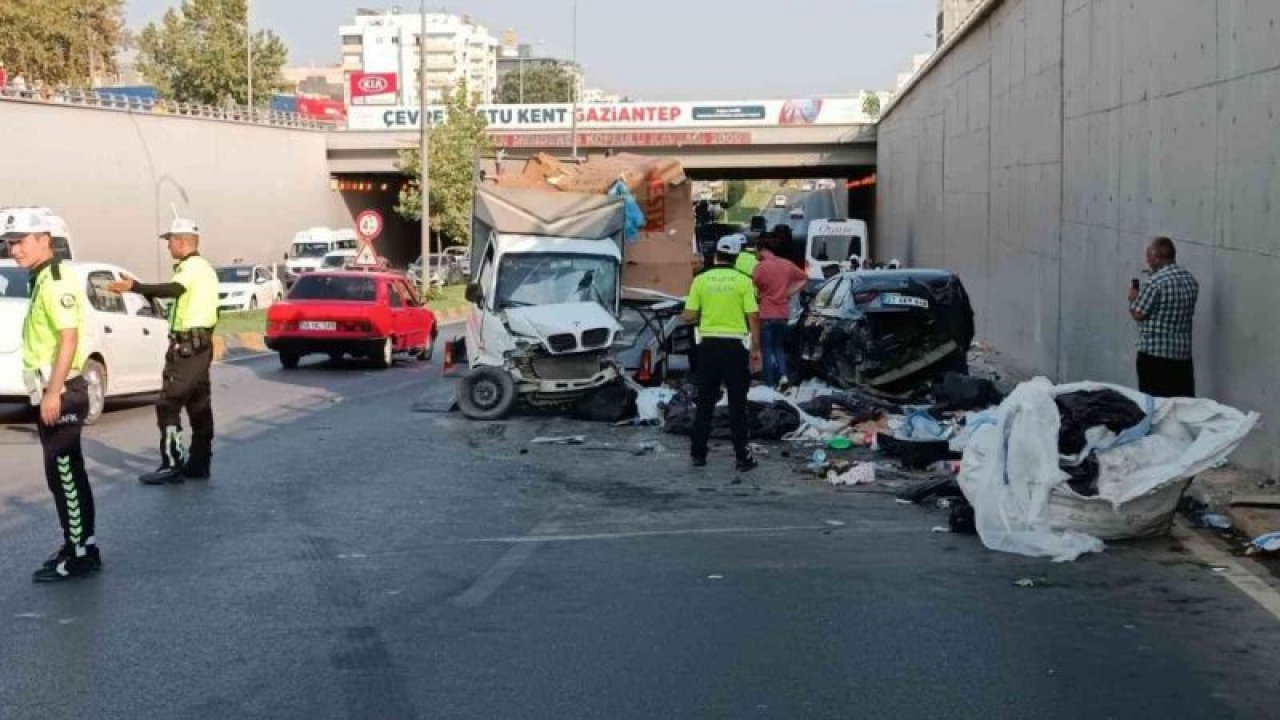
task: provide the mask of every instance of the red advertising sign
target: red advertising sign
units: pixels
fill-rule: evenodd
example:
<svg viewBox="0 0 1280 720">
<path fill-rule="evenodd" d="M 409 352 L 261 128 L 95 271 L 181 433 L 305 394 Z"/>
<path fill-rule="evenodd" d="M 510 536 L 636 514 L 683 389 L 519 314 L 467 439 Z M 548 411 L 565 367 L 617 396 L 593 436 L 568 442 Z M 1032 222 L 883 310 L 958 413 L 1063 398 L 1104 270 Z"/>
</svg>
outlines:
<svg viewBox="0 0 1280 720">
<path fill-rule="evenodd" d="M 354 99 L 393 94 L 398 91 L 398 77 L 396 72 L 381 72 L 377 73 L 365 72 L 352 72 L 349 76 L 350 97 Z"/>
<path fill-rule="evenodd" d="M 663 147 L 727 145 L 750 145 L 753 141 L 753 134 L 749 131 L 701 132 L 607 132 L 579 131 L 578 144 L 584 147 Z M 557 132 L 553 133 L 502 133 L 490 134 L 495 146 L 509 148 L 529 148 L 570 147 L 572 143 L 572 133 Z"/>
</svg>

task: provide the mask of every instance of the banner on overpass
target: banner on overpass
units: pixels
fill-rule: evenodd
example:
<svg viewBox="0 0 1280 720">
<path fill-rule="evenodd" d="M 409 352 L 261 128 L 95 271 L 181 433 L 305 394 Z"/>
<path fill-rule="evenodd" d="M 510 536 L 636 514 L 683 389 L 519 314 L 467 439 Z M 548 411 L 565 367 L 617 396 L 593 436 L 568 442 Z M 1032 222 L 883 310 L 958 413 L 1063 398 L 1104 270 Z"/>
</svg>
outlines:
<svg viewBox="0 0 1280 720">
<path fill-rule="evenodd" d="M 578 126 L 580 130 L 686 129 L 738 127 L 767 127 L 821 125 L 844 125 L 872 123 L 875 119 L 863 114 L 859 98 L 810 98 L 806 99 L 729 102 L 701 101 L 659 103 L 641 102 L 626 103 L 584 104 L 578 107 Z M 476 110 L 486 121 L 490 130 L 530 131 L 567 130 L 572 126 L 572 104 L 529 104 L 525 105 L 483 105 Z M 419 109 L 411 106 L 350 106 L 347 127 L 352 130 L 411 130 L 419 127 Z M 444 122 L 444 107 L 428 107 L 428 123 L 437 124 Z"/>
</svg>

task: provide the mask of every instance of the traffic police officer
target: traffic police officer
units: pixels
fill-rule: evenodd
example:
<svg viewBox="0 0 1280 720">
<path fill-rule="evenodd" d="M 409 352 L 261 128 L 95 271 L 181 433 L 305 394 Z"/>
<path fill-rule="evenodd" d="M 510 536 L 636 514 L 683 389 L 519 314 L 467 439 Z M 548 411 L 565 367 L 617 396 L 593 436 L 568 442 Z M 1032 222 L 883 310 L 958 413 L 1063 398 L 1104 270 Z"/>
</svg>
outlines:
<svg viewBox="0 0 1280 720">
<path fill-rule="evenodd" d="M 209 374 L 212 357 L 212 334 L 218 318 L 218 278 L 211 264 L 199 255 L 199 229 L 193 221 L 179 218 L 174 220 L 169 231 L 160 237 L 167 241 L 169 253 L 176 262 L 172 282 L 159 284 L 142 284 L 131 278 L 112 284 L 114 290 L 136 292 L 151 298 L 175 298 L 169 314 L 170 341 L 163 373 L 162 397 L 156 407 L 158 424 L 161 434 L 161 464 L 156 471 L 142 475 L 138 480 L 147 485 L 184 482 L 184 478 L 207 479 L 211 471 L 211 447 L 214 433 Z M 181 411 L 185 406 L 192 429 L 189 454 L 182 443 Z"/>
<path fill-rule="evenodd" d="M 61 267 L 53 252 L 52 235 L 54 229 L 47 217 L 31 211 L 13 211 L 5 216 L 2 233 L 10 256 L 30 273 L 30 300 L 22 331 L 23 350 L 22 355 L 23 378 L 33 405 L 39 406 L 38 433 L 43 452 L 46 480 L 55 502 L 63 534 L 63 546 L 32 575 L 35 582 L 56 582 L 85 576 L 101 568 L 101 560 L 95 537 L 95 508 L 81 447 L 81 429 L 89 407 L 88 383 L 80 374 L 86 359 L 82 344 L 84 296 L 79 283 L 69 269 Z"/>
<path fill-rule="evenodd" d="M 734 267 L 746 239 L 740 234 L 724 236 L 717 242 L 714 266 L 697 276 L 692 283 L 685 305 L 684 320 L 697 326 L 699 342 L 697 348 L 697 404 L 691 451 L 694 466 L 705 466 L 714 408 L 719 400 L 722 384 L 727 391 L 730 420 L 737 470 L 745 472 L 757 467 L 749 451 L 746 406 L 752 368 L 761 366 L 761 340 L 757 301 L 752 278 Z"/>
</svg>

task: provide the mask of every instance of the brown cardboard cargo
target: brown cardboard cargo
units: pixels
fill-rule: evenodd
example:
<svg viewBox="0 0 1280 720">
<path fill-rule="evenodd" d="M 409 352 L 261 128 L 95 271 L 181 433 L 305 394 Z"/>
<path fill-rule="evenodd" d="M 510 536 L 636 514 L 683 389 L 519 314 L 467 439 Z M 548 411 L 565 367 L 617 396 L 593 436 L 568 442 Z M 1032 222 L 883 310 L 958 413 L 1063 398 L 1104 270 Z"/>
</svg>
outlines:
<svg viewBox="0 0 1280 720">
<path fill-rule="evenodd" d="M 520 173 L 501 176 L 495 180 L 500 186 L 605 194 L 619 178 L 627 185 L 646 215 L 645 227 L 639 235 L 627 241 L 624 250 L 623 286 L 655 290 L 678 296 L 687 294 L 695 266 L 702 259 L 695 254 L 691 185 L 678 161 L 628 154 L 593 159 L 581 164 L 562 163 L 549 155 L 540 154 L 528 160 Z"/>
</svg>

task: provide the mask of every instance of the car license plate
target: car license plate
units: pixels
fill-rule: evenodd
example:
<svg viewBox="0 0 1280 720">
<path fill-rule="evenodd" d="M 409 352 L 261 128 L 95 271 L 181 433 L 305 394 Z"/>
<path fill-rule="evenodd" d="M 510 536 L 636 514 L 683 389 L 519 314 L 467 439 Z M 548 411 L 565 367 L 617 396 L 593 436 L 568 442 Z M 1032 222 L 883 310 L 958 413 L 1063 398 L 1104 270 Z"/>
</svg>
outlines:
<svg viewBox="0 0 1280 720">
<path fill-rule="evenodd" d="M 300 330 L 325 331 L 332 331 L 336 329 L 336 322 L 330 321 L 303 321 L 299 323 Z"/>
<path fill-rule="evenodd" d="M 886 294 L 881 296 L 883 305 L 915 307 L 929 309 L 929 302 L 925 299 L 912 296 L 908 296 L 896 294 Z"/>
</svg>

